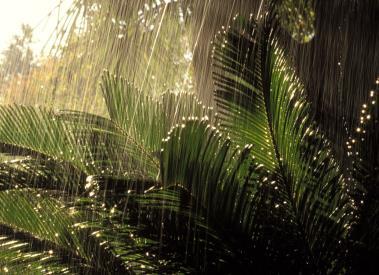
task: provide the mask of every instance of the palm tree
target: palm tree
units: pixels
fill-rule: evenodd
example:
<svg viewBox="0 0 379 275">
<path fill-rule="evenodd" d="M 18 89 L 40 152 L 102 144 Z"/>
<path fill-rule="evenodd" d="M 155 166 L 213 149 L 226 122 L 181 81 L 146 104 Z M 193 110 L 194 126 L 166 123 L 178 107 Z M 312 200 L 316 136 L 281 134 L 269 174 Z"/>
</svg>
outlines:
<svg viewBox="0 0 379 275">
<path fill-rule="evenodd" d="M 0 141 L 2 152 L 10 155 L 12 160 L 3 162 L 0 167 L 0 222 L 1 228 L 0 265 L 4 272 L 40 272 L 84 274 L 221 272 L 226 273 L 344 273 L 358 270 L 350 262 L 358 239 L 366 245 L 377 236 L 377 224 L 365 235 L 367 226 L 358 216 L 360 208 L 355 201 L 360 185 L 356 171 L 362 171 L 363 165 L 352 165 L 356 170 L 344 172 L 333 156 L 332 147 L 313 121 L 303 86 L 293 70 L 278 40 L 277 12 L 271 5 L 263 16 L 255 21 L 237 17 L 231 26 L 215 38 L 213 50 L 216 110 L 205 106 L 192 94 L 167 92 L 158 96 L 152 96 L 120 77 L 104 72 L 101 87 L 107 110 L 107 117 L 76 111 L 54 111 L 49 109 L 20 106 L 1 106 L 0 111 Z M 378 251 L 377 243 L 371 243 L 370 251 Z M 355 176 L 356 180 L 348 180 L 348 176 Z M 373 202 L 368 206 L 377 209 Z"/>
<path fill-rule="evenodd" d="M 0 254 L 2 268 L 16 272 L 28 267 L 32 273 L 42 269 L 49 271 L 65 271 L 91 274 L 124 271 L 130 267 L 150 265 L 165 266 L 157 260 L 150 259 L 142 252 L 149 243 L 131 237 L 136 229 L 131 225 L 133 221 L 125 223 L 128 218 L 116 205 L 124 207 L 130 191 L 141 192 L 146 189 L 159 184 L 159 160 L 158 156 L 161 142 L 172 125 L 182 121 L 182 116 L 212 117 L 210 110 L 201 104 L 193 94 L 184 93 L 180 94 L 168 92 L 157 98 L 153 98 L 138 90 L 130 83 L 105 72 L 102 83 L 103 95 L 109 111 L 109 118 L 76 111 L 65 111 L 55 112 L 49 109 L 19 106 L 2 106 L 0 120 L 2 152 L 13 154 L 15 159 L 9 162 L 3 162 L 1 170 L 1 200 L 2 212 L 0 216 L 2 231 L 6 233 Z M 26 246 L 24 250 L 20 250 L 19 246 Z M 113 243 L 111 251 L 108 243 Z M 17 238 L 11 238 L 15 233 Z"/>
</svg>

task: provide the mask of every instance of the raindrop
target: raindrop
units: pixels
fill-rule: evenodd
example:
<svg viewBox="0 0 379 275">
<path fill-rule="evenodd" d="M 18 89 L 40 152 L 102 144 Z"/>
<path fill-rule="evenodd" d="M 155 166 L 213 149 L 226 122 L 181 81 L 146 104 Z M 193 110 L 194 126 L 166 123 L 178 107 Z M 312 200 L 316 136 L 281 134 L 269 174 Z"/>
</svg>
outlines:
<svg viewBox="0 0 379 275">
<path fill-rule="evenodd" d="M 191 51 L 187 50 L 184 55 L 184 59 L 188 62 L 191 62 L 193 58 L 193 55 Z"/>
</svg>

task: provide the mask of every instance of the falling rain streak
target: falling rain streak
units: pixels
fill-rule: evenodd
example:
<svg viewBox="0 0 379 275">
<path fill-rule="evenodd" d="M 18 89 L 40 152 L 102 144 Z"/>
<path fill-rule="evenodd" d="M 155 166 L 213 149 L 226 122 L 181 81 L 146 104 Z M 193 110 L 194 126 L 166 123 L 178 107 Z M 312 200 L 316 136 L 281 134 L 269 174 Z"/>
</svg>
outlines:
<svg viewBox="0 0 379 275">
<path fill-rule="evenodd" d="M 69 9 L 63 13 L 62 0 L 41 21 L 57 24 L 41 55 L 31 47 L 37 26 L 23 25 L 22 30 L 3 51 L 0 68 L 0 273 L 19 274 L 164 274 L 168 273 L 257 274 L 374 274 L 379 250 L 379 34 L 379 1 L 312 0 L 73 0 Z"/>
</svg>

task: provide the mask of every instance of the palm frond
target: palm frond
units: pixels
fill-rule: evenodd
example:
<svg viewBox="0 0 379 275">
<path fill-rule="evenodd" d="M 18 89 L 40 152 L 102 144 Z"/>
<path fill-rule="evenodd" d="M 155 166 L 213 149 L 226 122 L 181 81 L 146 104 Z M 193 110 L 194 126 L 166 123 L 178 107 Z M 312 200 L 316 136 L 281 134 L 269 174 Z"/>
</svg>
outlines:
<svg viewBox="0 0 379 275">
<path fill-rule="evenodd" d="M 207 118 L 199 119 L 190 118 L 182 121 L 182 124 L 171 129 L 168 136 L 164 141 L 161 153 L 161 174 L 163 189 L 153 189 L 136 197 L 137 204 L 142 208 L 150 224 L 154 224 L 153 220 L 157 219 L 165 223 L 165 232 L 163 237 L 167 243 L 179 240 L 187 245 L 181 249 L 186 251 L 187 262 L 197 261 L 197 267 L 202 271 L 220 271 L 226 265 L 246 260 L 245 256 L 230 249 L 236 240 L 228 234 L 234 230 L 239 232 L 240 237 L 252 238 L 258 226 L 255 222 L 256 214 L 256 206 L 259 190 L 258 178 L 260 178 L 259 167 L 250 163 L 249 158 L 251 147 L 247 146 L 242 149 L 234 148 L 230 140 L 222 136 L 216 128 L 208 124 Z M 204 256 L 208 259 L 209 266 L 201 260 Z M 187 229 L 180 229 L 182 224 L 187 224 Z M 159 231 L 161 227 L 157 225 L 155 229 Z M 223 240 L 228 235 L 229 241 Z"/>
<path fill-rule="evenodd" d="M 139 206 L 133 202 L 132 193 L 124 192 L 125 193 L 108 194 L 104 201 L 83 199 L 79 204 L 81 211 L 88 209 L 93 218 L 85 220 L 76 225 L 83 229 L 88 228 L 105 249 L 115 255 L 131 273 L 163 273 L 188 272 L 177 258 L 175 251 L 170 253 L 166 253 L 168 250 L 163 249 L 164 244 L 159 241 L 155 234 L 148 234 L 149 230 L 149 225 L 144 218 Z M 110 266 L 109 272 L 113 272 L 113 266 Z M 96 212 L 95 219 L 92 214 Z"/>
<path fill-rule="evenodd" d="M 70 254 L 78 254 L 79 261 L 78 268 L 84 265 L 95 270 L 106 270 L 107 263 L 115 263 L 119 270 L 130 269 L 135 270 L 183 270 L 179 267 L 174 267 L 178 261 L 169 264 L 170 260 L 148 256 L 145 252 L 159 251 L 160 244 L 150 238 L 138 239 L 130 238 L 141 225 L 130 226 L 123 210 L 128 200 L 129 192 L 140 192 L 153 185 L 160 185 L 153 180 L 158 174 L 159 151 L 161 140 L 168 128 L 182 119 L 182 116 L 212 115 L 211 110 L 204 106 L 190 94 L 177 94 L 168 92 L 156 99 L 150 96 L 141 97 L 131 85 L 123 86 L 126 82 L 122 79 L 105 74 L 103 87 L 110 118 L 77 111 L 62 111 L 54 112 L 48 109 L 18 106 L 1 106 L 0 125 L 0 140 L 3 145 L 3 151 L 12 155 L 29 155 L 25 158 L 1 164 L 0 176 L 3 195 L 0 199 L 6 208 L 12 199 L 18 202 L 9 211 L 3 210 L 0 223 L 14 230 L 18 230 L 27 235 L 29 240 L 33 238 L 41 239 Z M 134 123 L 128 122 L 136 110 L 137 102 L 146 108 L 144 113 L 138 113 Z M 102 261 L 94 262 L 91 258 L 94 253 L 102 255 Z M 50 215 L 54 216 L 51 227 L 45 225 L 45 218 L 50 219 Z M 108 207 L 120 214 L 113 220 L 114 215 L 109 215 Z M 75 194 L 75 202 L 66 202 L 71 199 L 70 194 Z M 69 239 L 60 240 L 59 235 Z M 57 215 L 57 208 L 63 213 Z M 67 187 L 74 183 L 75 188 Z M 148 132 L 153 134 L 149 140 Z M 88 175 L 86 183 L 82 180 Z M 53 194 L 57 199 L 49 198 Z M 18 268 L 27 262 L 23 261 Z M 120 110 L 120 102 L 124 104 Z M 90 197 L 83 198 L 84 194 Z"/>
<path fill-rule="evenodd" d="M 0 238 L 0 268 L 2 272 L 7 273 L 19 274 L 24 272 L 33 274 L 42 273 L 65 274 L 79 274 L 79 270 L 75 270 L 78 266 L 69 264 L 62 261 L 59 255 L 56 254 L 57 252 L 51 249 L 35 248 L 31 248 L 29 242 L 2 235 Z"/>
<path fill-rule="evenodd" d="M 281 201 L 275 204 L 275 208 L 283 208 L 279 217 L 287 221 L 287 228 L 279 229 L 287 232 L 292 230 L 297 237 L 303 240 L 305 257 L 311 266 L 327 270 L 336 266 L 333 261 L 342 250 L 339 242 L 347 236 L 350 227 L 349 198 L 344 190 L 344 181 L 339 168 L 332 156 L 329 144 L 311 120 L 308 104 L 305 99 L 303 87 L 286 60 L 275 38 L 275 21 L 267 15 L 259 24 L 252 22 L 240 22 L 233 25 L 222 35 L 216 38 L 214 52 L 215 72 L 214 76 L 217 88 L 215 95 L 223 127 L 240 146 L 247 143 L 253 144 L 252 154 L 258 164 L 262 164 L 271 175 L 275 175 L 273 183 L 280 192 L 278 194 Z M 272 216 L 278 214 L 273 211 Z"/>
<path fill-rule="evenodd" d="M 84 189 L 80 186 L 80 182 L 84 180 L 85 174 L 74 167 L 62 161 L 55 161 L 47 159 L 41 159 L 29 157 L 22 157 L 20 158 L 0 163 L 0 190 L 4 190 L 28 188 L 63 191 L 64 190 L 69 194 L 73 194 Z"/>
<path fill-rule="evenodd" d="M 18 190 L 9 190 L 0 192 L 0 200 L 2 210 L 0 216 L 0 223 L 24 232 L 31 234 L 37 238 L 46 240 L 68 249 L 75 247 L 79 255 L 85 258 L 87 257 L 83 249 L 77 236 L 70 232 L 70 228 L 74 223 L 73 219 L 66 215 L 60 213 L 63 206 L 53 199 L 46 197 L 42 194 L 36 192 L 31 189 L 22 189 Z"/>
<path fill-rule="evenodd" d="M 102 84 L 102 90 L 110 118 L 77 111 L 64 111 L 54 112 L 48 109 L 19 106 L 2 106 L 0 112 L 0 141 L 3 145 L 3 151 L 15 154 L 30 154 L 41 157 L 65 161 L 88 175 L 117 175 L 121 177 L 153 179 L 157 177 L 159 169 L 159 161 L 157 157 L 161 141 L 171 126 L 179 122 L 183 116 L 193 116 L 198 117 L 207 115 L 212 119 L 212 111 L 201 103 L 193 94 L 168 92 L 156 98 L 139 90 L 122 78 L 112 76 L 106 72 L 103 77 Z"/>
<path fill-rule="evenodd" d="M 56 115 L 67 124 L 75 127 L 73 134 L 78 142 L 78 146 L 86 146 L 88 149 L 87 155 L 82 156 L 82 159 L 87 159 L 87 164 L 92 159 L 97 160 L 91 164 L 97 164 L 98 169 L 96 174 L 106 176 L 112 175 L 126 178 L 155 179 L 159 171 L 159 164 L 157 158 L 140 143 L 111 120 L 107 118 L 83 112 L 65 110 L 60 112 Z"/>
<path fill-rule="evenodd" d="M 77 142 L 72 134 L 76 127 L 69 127 L 62 120 L 58 119 L 53 111 L 47 109 L 21 106 L 0 106 L 0 143 L 16 147 L 29 150 L 35 154 L 35 156 L 49 157 L 56 160 L 63 160 L 73 164 L 77 168 L 89 174 L 95 173 L 96 167 L 92 165 L 86 165 L 81 156 L 86 154 L 86 148 L 82 146 L 77 146 Z M 86 162 L 92 163 L 90 160 Z"/>
<path fill-rule="evenodd" d="M 72 264 L 72 268 L 80 273 L 91 274 L 95 272 L 103 274 L 111 266 L 113 271 L 124 272 L 131 267 L 127 262 L 120 258 L 122 252 L 126 253 L 126 248 L 116 250 L 124 233 L 129 226 L 120 224 L 119 218 L 110 223 L 109 209 L 104 208 L 105 203 L 98 203 L 96 199 L 77 196 L 73 202 L 70 197 L 62 198 L 64 194 L 56 192 L 29 189 L 6 190 L 0 192 L 0 202 L 2 210 L 0 216 L 0 222 L 3 234 L 7 232 L 17 240 L 24 243 L 29 243 L 32 250 L 51 251 L 59 258 L 59 262 L 63 264 Z M 128 243 L 130 254 L 138 250 L 138 242 L 132 240 Z M 14 264 L 15 270 L 22 267 L 29 261 L 27 257 Z M 12 251 L 13 247 L 9 247 L 2 252 L 5 256 Z M 140 264 L 146 261 L 146 255 L 141 254 Z M 46 268 L 54 268 L 55 260 L 52 265 L 46 264 Z"/>
<path fill-rule="evenodd" d="M 205 106 L 191 93 L 174 93 L 168 91 L 159 96 L 154 96 L 136 88 L 133 84 L 120 77 L 111 75 L 107 72 L 105 72 L 102 79 L 102 89 L 109 116 L 111 121 L 145 148 L 149 152 L 158 152 L 160 148 L 161 142 L 171 127 L 181 121 L 182 117 L 187 117 L 191 116 L 198 117 L 208 116 L 212 119 L 212 113 L 211 109 Z"/>
</svg>

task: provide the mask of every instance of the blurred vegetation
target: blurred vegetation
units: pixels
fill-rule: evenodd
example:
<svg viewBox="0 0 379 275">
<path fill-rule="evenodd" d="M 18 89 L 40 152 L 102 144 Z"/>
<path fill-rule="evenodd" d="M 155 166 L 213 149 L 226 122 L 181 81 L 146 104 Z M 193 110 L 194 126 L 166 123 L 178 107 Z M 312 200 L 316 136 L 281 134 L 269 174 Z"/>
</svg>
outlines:
<svg viewBox="0 0 379 275">
<path fill-rule="evenodd" d="M 167 90 L 193 92 L 192 73 L 193 75 L 191 40 L 188 21 L 190 16 L 191 10 L 177 10 L 177 7 L 168 7 L 162 4 L 139 12 L 131 5 L 125 1 L 117 1 L 116 7 L 107 1 L 103 3 L 74 1 L 72 8 L 68 11 L 67 18 L 62 21 L 55 39 L 54 46 L 49 55 L 40 57 L 38 61 L 38 66 L 18 77 L 11 78 L 13 83 L 10 88 L 6 89 L 6 103 L 40 104 L 62 108 L 94 111 L 100 113 L 105 113 L 104 105 L 100 97 L 98 81 L 104 68 L 125 76 L 137 85 L 147 90 L 149 94 L 159 95 Z M 110 9 L 117 7 L 117 13 L 110 14 Z M 26 88 L 21 90 L 17 85 Z M 23 64 L 23 60 L 19 60 L 19 64 Z"/>
</svg>

